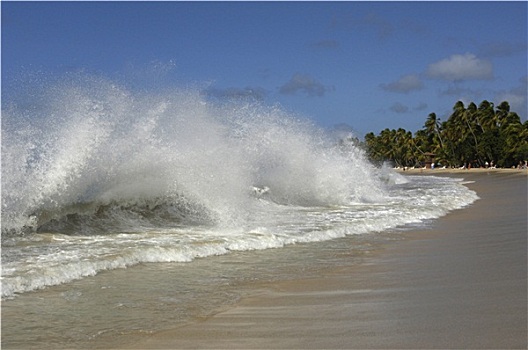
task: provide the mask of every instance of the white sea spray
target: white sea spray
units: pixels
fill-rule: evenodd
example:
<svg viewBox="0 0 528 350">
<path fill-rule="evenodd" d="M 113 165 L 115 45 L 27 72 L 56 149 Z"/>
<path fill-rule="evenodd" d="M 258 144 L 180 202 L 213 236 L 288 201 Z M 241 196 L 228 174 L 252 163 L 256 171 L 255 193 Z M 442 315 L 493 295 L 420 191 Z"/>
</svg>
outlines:
<svg viewBox="0 0 528 350">
<path fill-rule="evenodd" d="M 208 99 L 195 89 L 171 89 L 160 91 L 134 91 L 106 79 L 81 75 L 59 81 L 43 90 L 28 95 L 38 96 L 22 103 L 8 103 L 2 112 L 2 297 L 71 281 L 111 269 L 124 268 L 146 262 L 189 262 L 201 257 L 226 254 L 231 251 L 276 248 L 296 243 L 322 241 L 357 234 L 367 234 L 436 218 L 473 202 L 477 196 L 455 180 L 440 178 L 402 177 L 387 169 L 376 169 L 366 159 L 363 151 L 353 143 L 346 143 L 308 121 L 274 106 L 246 100 L 219 102 Z"/>
</svg>

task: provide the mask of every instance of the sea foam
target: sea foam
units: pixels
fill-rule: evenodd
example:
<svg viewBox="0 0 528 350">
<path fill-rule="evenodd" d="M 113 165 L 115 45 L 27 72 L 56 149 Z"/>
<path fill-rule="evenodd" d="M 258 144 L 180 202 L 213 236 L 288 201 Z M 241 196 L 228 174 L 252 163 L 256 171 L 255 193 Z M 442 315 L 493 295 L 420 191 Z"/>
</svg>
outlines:
<svg viewBox="0 0 528 350">
<path fill-rule="evenodd" d="M 214 103 L 206 99 L 197 89 L 174 89 L 157 92 L 132 91 L 105 79 L 90 77 L 81 79 L 77 76 L 59 82 L 47 89 L 32 106 L 32 100 L 20 105 L 11 104 L 3 111 L 2 126 L 2 233 L 35 230 L 52 220 L 63 220 L 66 215 L 96 215 L 101 208 L 125 206 L 138 208 L 172 204 L 172 211 L 193 212 L 216 224 L 236 224 L 246 216 L 252 186 L 266 186 L 270 189 L 268 197 L 276 203 L 296 205 L 343 204 L 356 200 L 364 200 L 381 194 L 382 190 L 361 150 L 351 146 L 346 150 L 336 147 L 336 140 L 309 122 L 286 113 L 277 106 L 266 106 L 254 101 L 237 101 Z"/>
<path fill-rule="evenodd" d="M 186 263 L 197 259 L 231 252 L 279 248 L 287 245 L 329 240 L 351 235 L 375 233 L 411 224 L 420 224 L 472 203 L 479 197 L 456 180 L 432 177 L 403 177 L 386 168 L 378 169 L 367 161 L 364 152 L 351 135 L 325 130 L 277 105 L 268 105 L 252 100 L 213 101 L 196 89 L 183 88 L 147 91 L 131 89 L 107 79 L 79 74 L 66 77 L 40 89 L 28 88 L 22 98 L 6 101 L 2 112 L 2 297 L 69 282 L 107 270 L 127 268 L 142 263 Z"/>
</svg>

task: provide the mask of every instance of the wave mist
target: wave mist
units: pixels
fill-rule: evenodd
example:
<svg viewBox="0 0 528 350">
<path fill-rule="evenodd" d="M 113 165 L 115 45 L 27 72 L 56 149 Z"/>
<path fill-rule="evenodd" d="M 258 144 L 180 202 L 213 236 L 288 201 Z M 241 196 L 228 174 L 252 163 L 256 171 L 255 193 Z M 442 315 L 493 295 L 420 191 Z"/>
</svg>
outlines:
<svg viewBox="0 0 528 350">
<path fill-rule="evenodd" d="M 169 89 L 154 92 L 131 90 L 105 78 L 78 75 L 69 77 L 44 88 L 26 92 L 22 103 L 6 103 L 2 113 L 2 235 L 7 236 L 39 231 L 78 234 L 133 231 L 141 227 L 158 227 L 190 225 L 240 226 L 257 211 L 255 189 L 267 188 L 265 198 L 274 204 L 296 206 L 333 206 L 368 201 L 382 195 L 383 187 L 360 150 L 353 145 L 341 142 L 327 132 L 277 106 L 269 106 L 253 101 L 214 102 L 206 98 L 196 89 Z"/>
</svg>

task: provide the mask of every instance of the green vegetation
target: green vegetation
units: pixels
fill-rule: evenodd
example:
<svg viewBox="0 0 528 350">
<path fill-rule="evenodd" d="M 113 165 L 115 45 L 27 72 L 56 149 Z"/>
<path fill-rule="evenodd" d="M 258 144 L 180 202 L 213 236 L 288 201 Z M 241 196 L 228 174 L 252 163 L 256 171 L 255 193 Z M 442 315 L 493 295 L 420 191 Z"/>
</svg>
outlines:
<svg viewBox="0 0 528 350">
<path fill-rule="evenodd" d="M 427 153 L 433 153 L 435 163 L 450 167 L 460 167 L 466 165 L 470 165 L 474 167 L 483 167 L 487 162 L 498 167 L 508 167 L 517 166 L 520 161 L 528 160 L 528 120 L 523 124 L 517 113 L 510 111 L 509 103 L 505 101 L 495 108 L 493 103 L 483 100 L 478 107 L 472 101 L 466 108 L 463 103 L 459 101 L 454 105 L 453 110 L 447 121 L 441 122 L 434 112 L 429 114 L 422 129 L 415 132 L 414 137 L 411 132 L 401 128 L 397 130 L 384 129 L 377 136 L 371 132 L 365 136 L 365 145 L 367 153 L 371 160 L 377 163 L 388 161 L 397 166 L 404 167 L 422 166 L 427 158 Z"/>
</svg>

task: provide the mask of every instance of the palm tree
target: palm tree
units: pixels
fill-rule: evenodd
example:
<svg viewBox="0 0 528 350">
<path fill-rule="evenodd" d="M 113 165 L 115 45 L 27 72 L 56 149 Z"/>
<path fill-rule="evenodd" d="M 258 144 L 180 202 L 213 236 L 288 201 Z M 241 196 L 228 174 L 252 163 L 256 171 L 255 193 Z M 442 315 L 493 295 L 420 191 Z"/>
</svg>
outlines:
<svg viewBox="0 0 528 350">
<path fill-rule="evenodd" d="M 473 144 L 475 151 L 474 157 L 479 163 L 479 164 L 483 165 L 483 161 L 480 154 L 479 149 L 479 143 L 477 135 L 478 129 L 478 112 L 477 107 L 475 103 L 471 102 L 466 109 L 463 114 L 466 125 L 468 130 L 471 135 L 473 140 Z"/>
<path fill-rule="evenodd" d="M 481 164 L 485 161 L 492 161 L 501 166 L 510 166 L 515 165 L 520 161 L 528 159 L 528 121 L 523 124 L 516 112 L 510 112 L 509 102 L 502 101 L 495 112 L 493 103 L 484 100 L 478 106 L 471 101 L 466 109 L 463 102 L 459 101 L 455 103 L 452 114 L 442 123 L 435 113 L 430 113 L 424 123 L 424 127 L 416 132 L 414 138 L 412 133 L 402 128 L 392 130 L 387 128 L 381 131 L 377 137 L 374 133 L 368 133 L 365 137 L 365 143 L 369 157 L 378 162 L 389 160 L 400 166 L 414 165 L 424 160 L 424 152 L 435 152 L 437 160 L 447 165 L 458 166 L 468 161 L 476 160 Z"/>
<path fill-rule="evenodd" d="M 478 122 L 481 127 L 483 132 L 489 131 L 495 129 L 497 125 L 496 113 L 494 112 L 494 108 L 493 104 L 485 100 L 480 103 L 477 111 L 478 115 Z M 509 110 L 509 105 L 508 108 Z"/>
<path fill-rule="evenodd" d="M 380 141 L 382 146 L 384 147 L 382 153 L 384 159 L 387 160 L 394 160 L 394 130 L 391 130 L 387 128 L 381 132 L 379 141 Z"/>
<path fill-rule="evenodd" d="M 435 113 L 430 113 L 424 125 L 427 136 L 428 135 L 432 148 L 430 149 L 433 153 L 437 153 L 439 149 L 444 149 L 444 142 L 441 133 L 441 125 L 440 120 Z M 435 141 L 437 137 L 439 144 Z"/>
<path fill-rule="evenodd" d="M 451 150 L 451 162 L 459 165 L 466 162 L 468 157 L 467 145 L 468 130 L 466 120 L 466 110 L 463 102 L 458 101 L 453 108 L 453 112 L 450 116 L 445 124 L 446 136 L 449 142 L 448 146 Z"/>
<path fill-rule="evenodd" d="M 435 147 L 429 140 L 427 133 L 424 129 L 416 131 L 414 138 L 410 138 L 411 145 L 414 150 L 414 160 L 412 165 L 416 165 L 425 159 L 425 153 Z"/>
<path fill-rule="evenodd" d="M 524 149 L 524 145 L 527 141 L 527 139 L 522 139 L 524 128 L 519 116 L 514 112 L 509 112 L 502 120 L 500 128 L 501 137 L 503 141 L 502 150 L 503 165 L 508 167 L 511 166 L 515 166 L 518 162 L 523 160 L 526 156 L 522 150 Z"/>
<path fill-rule="evenodd" d="M 501 157 L 501 147 L 498 145 L 500 141 L 499 134 L 499 130 L 497 124 L 497 112 L 494 111 L 494 104 L 484 99 L 479 105 L 477 113 L 478 115 L 478 121 L 481 128 L 481 134 L 479 137 L 479 151 L 486 161 L 495 161 Z M 503 103 L 497 108 L 501 109 L 505 108 L 509 110 L 509 105 Z"/>
<path fill-rule="evenodd" d="M 510 107 L 508 102 L 504 101 L 502 102 L 501 102 L 497 108 L 497 110 L 495 113 L 495 119 L 497 127 L 501 127 L 509 113 L 510 113 Z"/>
<path fill-rule="evenodd" d="M 365 142 L 367 150 L 367 153 L 370 159 L 376 162 L 382 162 L 384 158 L 383 157 L 382 149 L 381 146 L 382 146 L 380 142 L 378 137 L 372 132 L 371 132 L 365 135 Z"/>
</svg>

